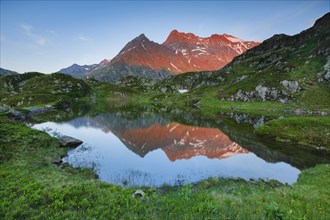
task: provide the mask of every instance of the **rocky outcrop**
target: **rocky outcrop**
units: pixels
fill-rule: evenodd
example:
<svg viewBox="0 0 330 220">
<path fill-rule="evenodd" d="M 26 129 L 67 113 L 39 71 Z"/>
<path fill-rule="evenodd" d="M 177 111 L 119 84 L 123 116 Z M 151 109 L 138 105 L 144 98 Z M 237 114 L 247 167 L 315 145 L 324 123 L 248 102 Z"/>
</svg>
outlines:
<svg viewBox="0 0 330 220">
<path fill-rule="evenodd" d="M 280 86 L 281 85 L 287 89 L 288 90 L 290 91 L 288 92 L 294 93 L 299 92 L 301 88 L 300 87 L 298 82 L 296 81 L 292 81 L 284 80 L 280 82 Z"/>
<path fill-rule="evenodd" d="M 5 112 L 15 119 L 19 120 L 23 120 L 31 118 L 34 115 L 41 114 L 46 112 L 50 110 L 56 108 L 52 106 L 36 107 L 29 107 L 23 110 L 20 110 L 10 109 L 9 106 L 5 105 L 0 105 L 0 113 L 3 112 Z"/>
<path fill-rule="evenodd" d="M 281 103 L 285 103 L 291 96 L 292 98 L 292 94 L 299 92 L 301 89 L 298 82 L 293 80 L 284 80 L 279 82 L 279 86 L 285 87 L 281 90 L 274 87 L 271 88 L 266 86 L 262 84 L 257 85 L 253 91 L 245 91 L 241 89 L 229 98 L 226 100 L 233 101 L 240 101 L 247 102 L 252 100 L 252 99 L 264 101 L 269 100 L 275 101 L 277 100 L 281 102 Z"/>
<path fill-rule="evenodd" d="M 324 81 L 328 82 L 329 87 L 330 85 L 330 56 L 327 57 L 327 61 L 326 63 L 323 67 L 323 71 L 317 74 L 317 76 L 318 82 L 322 82 Z"/>
<path fill-rule="evenodd" d="M 60 70 L 58 72 L 70 75 L 73 77 L 77 78 L 81 78 L 87 73 L 98 67 L 101 64 L 84 65 L 82 65 L 74 64 L 66 68 L 63 68 Z"/>
</svg>

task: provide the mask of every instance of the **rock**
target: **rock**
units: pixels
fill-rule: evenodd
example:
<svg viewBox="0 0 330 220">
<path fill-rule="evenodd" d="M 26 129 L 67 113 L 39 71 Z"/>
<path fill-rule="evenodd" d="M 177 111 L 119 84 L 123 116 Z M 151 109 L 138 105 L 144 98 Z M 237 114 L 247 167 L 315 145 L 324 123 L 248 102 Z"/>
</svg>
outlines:
<svg viewBox="0 0 330 220">
<path fill-rule="evenodd" d="M 132 195 L 132 199 L 135 199 L 137 197 L 141 199 L 142 200 L 144 200 L 145 197 L 145 193 L 141 190 L 136 190 Z"/>
<path fill-rule="evenodd" d="M 60 166 L 63 162 L 62 159 L 58 160 L 53 161 L 53 164 L 58 165 L 56 166 Z"/>
<path fill-rule="evenodd" d="M 4 104 L 0 104 L 0 113 L 3 112 L 8 112 L 9 110 L 9 106 Z"/>
<path fill-rule="evenodd" d="M 54 109 L 54 107 L 49 105 L 48 105 L 44 107 L 34 107 L 34 106 L 26 108 L 30 111 L 29 115 L 33 115 L 43 113 L 52 109 Z"/>
<path fill-rule="evenodd" d="M 241 75 L 243 76 L 237 77 L 236 82 L 238 82 L 247 78 L 249 76 L 245 75 Z"/>
<path fill-rule="evenodd" d="M 299 85 L 297 81 L 292 81 L 284 80 L 280 82 L 280 85 L 284 86 L 285 88 L 289 90 L 289 91 L 294 93 L 299 91 L 300 89 Z"/>
<path fill-rule="evenodd" d="M 270 93 L 271 98 L 275 100 L 278 98 L 279 94 L 278 95 L 279 91 L 278 91 L 274 88 L 273 87 Z"/>
<path fill-rule="evenodd" d="M 167 90 L 168 89 L 164 87 L 160 89 L 162 93 L 165 93 Z"/>
<path fill-rule="evenodd" d="M 266 117 L 262 116 L 260 118 L 255 121 L 257 122 L 254 122 L 253 127 L 256 128 L 260 127 L 261 126 L 265 123 L 265 118 Z"/>
<path fill-rule="evenodd" d="M 327 61 L 326 63 L 323 67 L 324 71 L 324 75 L 323 77 L 326 81 L 330 81 L 330 56 L 327 57 Z"/>
<path fill-rule="evenodd" d="M 326 81 L 330 81 L 330 71 L 328 71 L 324 76 L 324 78 Z"/>
<path fill-rule="evenodd" d="M 255 88 L 256 93 L 256 97 L 263 100 L 264 101 L 266 100 L 266 96 L 269 90 L 270 89 L 260 84 Z"/>
<path fill-rule="evenodd" d="M 287 102 L 287 99 L 285 97 L 284 99 L 280 98 L 279 101 L 283 104 Z"/>
<path fill-rule="evenodd" d="M 304 110 L 300 109 L 297 109 L 293 112 L 297 115 L 303 115 L 305 113 Z"/>
<path fill-rule="evenodd" d="M 8 113 L 14 117 L 16 119 L 23 120 L 28 118 L 29 117 L 25 114 L 19 111 L 11 109 L 11 110 L 8 111 Z"/>
<path fill-rule="evenodd" d="M 324 77 L 323 77 L 322 73 L 317 73 L 317 78 L 318 82 L 323 82 L 324 81 Z"/>
<path fill-rule="evenodd" d="M 249 98 L 249 94 L 248 94 L 244 91 L 240 89 L 237 93 L 232 96 L 232 99 L 236 101 L 236 100 L 241 101 L 245 101 L 243 102 L 249 101 L 250 97 Z"/>
<path fill-rule="evenodd" d="M 64 135 L 59 138 L 60 146 L 63 147 L 76 147 L 83 143 L 84 142 L 80 140 L 69 136 Z"/>
</svg>

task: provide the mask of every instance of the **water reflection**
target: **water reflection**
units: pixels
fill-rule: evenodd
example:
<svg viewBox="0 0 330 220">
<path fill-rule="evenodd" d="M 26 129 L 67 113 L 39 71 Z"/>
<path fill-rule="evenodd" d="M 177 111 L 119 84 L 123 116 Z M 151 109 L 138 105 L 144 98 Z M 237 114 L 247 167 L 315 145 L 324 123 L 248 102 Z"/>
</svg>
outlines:
<svg viewBox="0 0 330 220">
<path fill-rule="evenodd" d="M 211 159 L 214 158 L 224 158 L 241 153 L 250 153 L 248 151 L 229 139 L 230 138 L 218 129 L 214 128 L 207 128 L 183 125 L 175 122 L 162 126 L 158 124 L 154 124 L 146 128 L 138 128 L 128 129 L 124 131 L 115 133 L 125 145 L 135 153 L 143 157 L 148 153 L 153 150 L 160 148 L 165 152 L 170 161 L 174 161 L 180 159 L 188 159 L 200 155 L 205 156 Z"/>
<path fill-rule="evenodd" d="M 247 179 L 252 178 L 275 179 L 282 182 L 293 183 L 297 178 L 300 171 L 289 164 L 283 162 L 271 163 L 267 162 L 230 139 L 227 135 L 217 128 L 186 125 L 172 121 L 166 117 L 151 113 L 144 113 L 138 117 L 127 117 L 120 113 L 107 113 L 91 117 L 85 116 L 61 123 L 49 122 L 33 126 L 38 129 L 50 128 L 60 133 L 78 138 L 84 141 L 84 144 L 68 152 L 68 156 L 63 160 L 76 167 L 87 167 L 93 169 L 98 175 L 101 180 L 125 186 L 138 185 L 152 185 L 173 184 L 188 182 L 195 182 L 208 177 L 239 177 Z"/>
</svg>

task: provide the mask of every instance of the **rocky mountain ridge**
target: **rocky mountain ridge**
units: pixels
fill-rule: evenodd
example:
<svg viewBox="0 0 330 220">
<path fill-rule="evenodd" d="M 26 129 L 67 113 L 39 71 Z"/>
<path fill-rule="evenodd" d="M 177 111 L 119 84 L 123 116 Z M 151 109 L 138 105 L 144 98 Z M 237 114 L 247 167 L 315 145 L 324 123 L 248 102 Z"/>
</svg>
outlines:
<svg viewBox="0 0 330 220">
<path fill-rule="evenodd" d="M 4 75 L 15 74 L 19 74 L 15 71 L 9 70 L 8 69 L 0 68 L 0 75 Z"/>
<path fill-rule="evenodd" d="M 63 68 L 60 70 L 58 72 L 66 74 L 76 78 L 82 78 L 88 73 L 93 70 L 105 65 L 107 65 L 110 61 L 106 59 L 105 59 L 100 62 L 101 63 L 96 64 L 86 65 L 82 65 L 74 64 L 66 68 Z"/>
<path fill-rule="evenodd" d="M 216 94 L 216 99 L 224 101 L 240 101 L 244 102 L 257 101 L 279 101 L 283 103 L 293 100 L 299 103 L 306 103 L 326 107 L 330 96 L 329 92 L 330 80 L 330 12 L 315 22 L 314 26 L 295 35 L 291 36 L 281 34 L 277 34 L 255 47 L 236 57 L 232 61 L 219 71 L 206 71 L 198 73 L 190 73 L 174 76 L 167 79 L 162 82 L 164 86 L 172 86 L 177 88 L 186 89 L 193 91 L 200 96 L 208 96 L 209 93 Z"/>
<path fill-rule="evenodd" d="M 131 75 L 141 76 L 146 78 L 163 79 L 168 77 L 173 74 L 179 74 L 187 72 L 195 72 L 209 70 L 218 70 L 228 63 L 236 56 L 255 46 L 260 44 L 260 42 L 249 41 L 245 41 L 233 36 L 225 34 L 221 35 L 215 34 L 209 37 L 203 38 L 196 36 L 191 33 L 184 33 L 173 30 L 164 43 L 159 44 L 149 40 L 143 33 L 125 45 L 123 49 L 111 60 L 97 65 L 73 66 L 60 70 L 60 72 L 66 73 L 76 77 L 76 75 L 86 75 L 86 77 L 108 82 L 115 82 L 124 76 Z"/>
</svg>

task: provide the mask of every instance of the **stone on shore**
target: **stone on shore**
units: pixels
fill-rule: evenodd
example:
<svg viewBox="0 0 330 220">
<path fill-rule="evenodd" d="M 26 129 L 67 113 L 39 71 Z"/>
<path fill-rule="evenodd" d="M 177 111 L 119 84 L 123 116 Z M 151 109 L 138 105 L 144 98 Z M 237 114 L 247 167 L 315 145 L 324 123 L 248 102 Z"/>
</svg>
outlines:
<svg viewBox="0 0 330 220">
<path fill-rule="evenodd" d="M 59 138 L 61 148 L 62 147 L 76 147 L 83 143 L 84 142 L 80 140 L 69 136 L 64 135 Z"/>
</svg>

